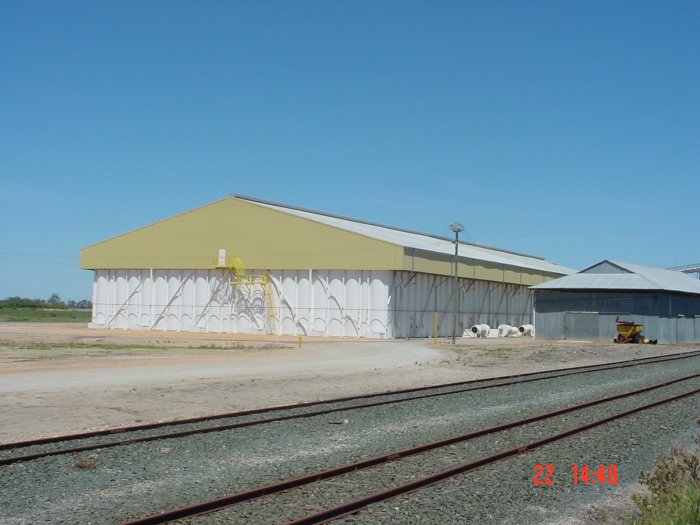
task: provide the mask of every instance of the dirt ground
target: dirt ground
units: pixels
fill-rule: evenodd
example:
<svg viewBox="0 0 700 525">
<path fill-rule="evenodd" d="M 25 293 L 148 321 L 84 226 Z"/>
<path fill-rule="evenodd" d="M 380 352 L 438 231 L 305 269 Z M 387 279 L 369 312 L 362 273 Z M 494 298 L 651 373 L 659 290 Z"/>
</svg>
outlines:
<svg viewBox="0 0 700 525">
<path fill-rule="evenodd" d="M 501 339 L 458 339 L 456 347 L 445 340 L 340 340 L 309 338 L 285 338 L 207 334 L 90 330 L 77 323 L 0 323 L 0 442 L 217 413 L 455 381 L 664 354 L 682 350 L 675 346 L 624 345 L 539 341 L 528 338 Z"/>
</svg>

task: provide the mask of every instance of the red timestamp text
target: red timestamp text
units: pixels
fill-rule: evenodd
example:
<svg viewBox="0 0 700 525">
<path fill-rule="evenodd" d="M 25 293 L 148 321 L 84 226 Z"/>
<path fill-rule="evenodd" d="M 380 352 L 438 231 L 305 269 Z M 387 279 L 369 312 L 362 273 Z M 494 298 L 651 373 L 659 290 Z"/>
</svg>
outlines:
<svg viewBox="0 0 700 525">
<path fill-rule="evenodd" d="M 602 485 L 614 485 L 618 483 L 619 477 L 619 469 L 616 464 L 593 466 L 576 464 L 571 466 L 571 480 L 574 485 L 584 484 L 589 485 L 599 484 Z M 535 474 L 533 480 L 534 486 L 555 485 L 555 466 L 552 464 L 538 464 L 534 466 Z"/>
</svg>

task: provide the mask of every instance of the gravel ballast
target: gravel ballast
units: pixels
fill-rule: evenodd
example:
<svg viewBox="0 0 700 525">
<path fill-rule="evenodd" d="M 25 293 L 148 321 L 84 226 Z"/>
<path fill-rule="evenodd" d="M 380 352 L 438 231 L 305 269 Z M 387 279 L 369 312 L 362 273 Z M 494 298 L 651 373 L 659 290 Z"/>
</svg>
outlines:
<svg viewBox="0 0 700 525">
<path fill-rule="evenodd" d="M 593 373 L 364 409 L 183 438 L 49 458 L 2 467 L 0 491 L 1 524 L 70 523 L 118 523 L 160 511 L 349 462 L 519 418 L 700 372 L 700 357 L 667 363 Z M 621 485 L 637 479 L 639 468 L 646 468 L 657 452 L 682 435 L 688 437 L 700 406 L 696 397 L 628 419 L 618 423 L 617 438 L 607 429 L 592 430 L 581 436 L 484 469 L 496 469 L 494 474 L 475 473 L 460 477 L 473 488 L 455 487 L 458 479 L 376 507 L 345 521 L 370 520 L 382 515 L 381 522 L 396 519 L 396 523 L 447 523 L 475 513 L 483 519 L 472 523 L 490 523 L 492 519 L 509 519 L 504 502 L 522 496 L 523 501 L 555 501 L 560 491 L 569 501 L 573 495 L 592 494 L 593 490 L 574 492 L 563 481 L 552 490 L 532 492 L 533 457 L 554 465 L 563 473 L 574 463 L 612 463 L 618 455 Z M 374 482 L 385 487 L 389 480 L 405 482 L 410 473 L 430 465 L 462 459 L 464 449 L 469 454 L 483 454 L 494 438 L 488 437 L 454 449 L 455 457 L 421 456 L 404 472 L 400 461 L 386 466 L 390 469 L 377 481 L 368 473 L 363 473 L 369 490 Z M 616 412 L 641 401 L 662 398 L 662 393 L 650 393 L 615 405 Z M 664 389 L 664 395 L 698 388 L 698 379 Z M 557 423 L 541 423 L 536 433 L 550 433 Z M 589 416 L 569 416 L 566 425 L 572 425 Z M 485 494 L 498 493 L 505 486 L 506 501 Z M 481 491 L 473 492 L 474 476 L 481 481 Z M 517 439 L 518 428 L 510 436 L 497 439 Z M 603 416 L 605 409 L 600 408 L 593 419 Z M 452 492 L 463 505 L 449 499 Z M 286 506 L 299 506 L 296 501 L 288 501 Z M 314 505 L 327 505 L 322 497 Z M 222 514 L 215 520 L 233 519 Z M 526 461 L 520 470 L 513 465 Z M 301 516 L 310 509 L 301 507 Z M 248 518 L 235 520 L 244 524 Z M 348 424 L 331 424 L 347 420 Z M 449 498 L 437 505 L 440 498 Z"/>
<path fill-rule="evenodd" d="M 689 389 L 688 384 L 669 388 L 604 405 L 597 408 L 568 414 L 552 419 L 478 438 L 466 442 L 427 452 L 418 456 L 397 460 L 372 469 L 345 475 L 328 482 L 316 483 L 269 498 L 269 507 L 262 500 L 235 506 L 230 510 L 182 523 L 281 523 L 306 516 L 310 509 L 329 508 L 354 499 L 384 490 L 390 486 L 404 484 L 424 476 L 474 461 L 502 450 L 507 450 L 635 407 L 645 403 L 685 392 Z M 420 522 L 426 521 L 433 511 L 424 513 L 418 504 L 413 508 Z M 459 517 L 462 507 L 457 506 L 449 513 L 442 512 L 443 519 L 449 514 L 453 520 Z M 577 436 L 572 436 L 572 443 L 581 443 Z M 532 473 L 526 483 L 534 486 Z M 560 483 L 564 476 L 559 472 Z M 537 462 L 530 466 L 531 471 Z M 446 523 L 439 520 L 433 523 Z M 421 499 L 427 502 L 431 498 Z M 401 523 L 407 523 L 404 517 Z"/>
</svg>

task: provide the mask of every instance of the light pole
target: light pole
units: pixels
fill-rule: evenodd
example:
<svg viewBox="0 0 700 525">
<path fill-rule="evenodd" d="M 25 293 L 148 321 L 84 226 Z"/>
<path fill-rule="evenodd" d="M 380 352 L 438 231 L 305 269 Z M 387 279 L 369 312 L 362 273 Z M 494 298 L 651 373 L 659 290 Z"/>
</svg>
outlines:
<svg viewBox="0 0 700 525">
<path fill-rule="evenodd" d="M 457 292 L 458 286 L 458 251 L 459 233 L 464 230 L 464 226 L 459 223 L 454 223 L 450 225 L 451 232 L 452 230 L 455 234 L 455 239 L 454 243 L 455 245 L 453 277 L 453 289 L 452 296 L 454 315 L 452 338 L 452 344 L 456 343 L 457 320 L 458 314 L 458 296 Z"/>
</svg>

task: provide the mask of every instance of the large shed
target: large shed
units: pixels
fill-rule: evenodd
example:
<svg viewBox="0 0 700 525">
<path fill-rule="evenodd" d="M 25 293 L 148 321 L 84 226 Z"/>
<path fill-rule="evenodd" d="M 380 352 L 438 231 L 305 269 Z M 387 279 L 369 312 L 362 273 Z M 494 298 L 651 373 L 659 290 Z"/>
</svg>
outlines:
<svg viewBox="0 0 700 525">
<path fill-rule="evenodd" d="M 605 260 L 580 272 L 543 283 L 532 287 L 535 293 L 535 330 L 538 338 L 553 339 L 612 340 L 616 335 L 616 318 L 645 325 L 644 336 L 665 343 L 700 342 L 700 281 L 677 271 L 615 261 Z"/>
<path fill-rule="evenodd" d="M 455 299 L 458 303 L 458 331 L 477 323 L 518 325 L 532 322 L 532 293 L 528 287 L 573 271 L 534 257 L 468 243 L 459 242 L 457 293 L 453 293 L 454 241 L 446 237 L 429 235 L 231 194 L 222 200 L 85 248 L 81 250 L 81 268 L 94 270 L 92 328 L 111 328 L 395 338 L 452 334 Z"/>
</svg>

